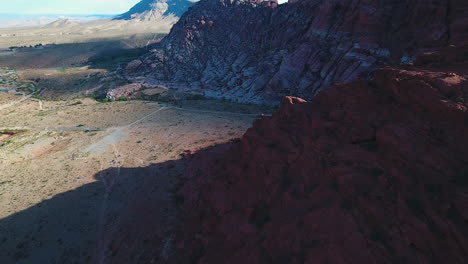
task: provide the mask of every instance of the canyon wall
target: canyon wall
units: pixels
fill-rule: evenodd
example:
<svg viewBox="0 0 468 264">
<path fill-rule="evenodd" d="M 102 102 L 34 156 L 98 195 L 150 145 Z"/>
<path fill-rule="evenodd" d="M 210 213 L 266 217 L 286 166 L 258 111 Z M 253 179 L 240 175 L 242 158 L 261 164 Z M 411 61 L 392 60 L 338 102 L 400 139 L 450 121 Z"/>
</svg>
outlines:
<svg viewBox="0 0 468 264">
<path fill-rule="evenodd" d="M 289 95 L 310 99 L 320 91 L 335 83 L 343 83 L 369 77 L 369 73 L 382 65 L 413 62 L 415 53 L 425 49 L 459 43 L 468 36 L 468 2 L 461 0 L 444 0 L 436 1 L 414 0 L 301 0 L 279 5 L 274 2 L 211 0 L 202 0 L 187 11 L 164 40 L 127 72 L 129 79 L 144 76 L 171 88 L 198 92 L 210 97 L 225 98 L 241 102 L 270 103 L 278 102 L 282 96 Z"/>
</svg>

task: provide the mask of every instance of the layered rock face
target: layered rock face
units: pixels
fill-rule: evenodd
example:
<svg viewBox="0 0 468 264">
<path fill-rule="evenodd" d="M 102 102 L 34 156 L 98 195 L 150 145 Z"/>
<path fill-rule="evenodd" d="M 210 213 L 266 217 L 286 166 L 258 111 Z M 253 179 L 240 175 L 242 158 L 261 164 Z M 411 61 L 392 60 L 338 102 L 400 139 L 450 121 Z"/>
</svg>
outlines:
<svg viewBox="0 0 468 264">
<path fill-rule="evenodd" d="M 322 92 L 309 103 L 297 98 L 287 97 L 278 113 L 257 120 L 240 141 L 213 152 L 195 155 L 182 190 L 188 215 L 179 245 L 181 252 L 187 252 L 189 256 L 180 263 L 467 263 L 468 254 L 468 44 L 463 47 L 450 47 L 438 52 L 427 52 L 416 59 L 414 66 L 378 69 L 373 75 L 373 81 L 358 81 L 343 85 L 336 85 Z"/>
<path fill-rule="evenodd" d="M 117 16 L 113 19 L 122 20 L 141 20 L 145 21 L 159 19 L 169 16 L 181 17 L 188 9 L 195 2 L 187 0 L 142 0 L 134 6 L 127 12 L 123 14 Z"/>
<path fill-rule="evenodd" d="M 300 0 L 277 6 L 274 2 L 231 0 L 202 0 L 190 9 L 173 28 L 170 34 L 150 53 L 142 59 L 144 64 L 128 73 L 129 76 L 146 76 L 165 83 L 170 87 L 180 87 L 214 97 L 222 97 L 244 102 L 278 102 L 283 95 L 292 95 L 310 99 L 320 91 L 335 83 L 344 83 L 363 77 L 380 65 L 411 62 L 415 54 L 422 49 L 458 43 L 468 35 L 468 2 L 463 0 L 443 0 L 437 1 L 415 0 Z"/>
</svg>

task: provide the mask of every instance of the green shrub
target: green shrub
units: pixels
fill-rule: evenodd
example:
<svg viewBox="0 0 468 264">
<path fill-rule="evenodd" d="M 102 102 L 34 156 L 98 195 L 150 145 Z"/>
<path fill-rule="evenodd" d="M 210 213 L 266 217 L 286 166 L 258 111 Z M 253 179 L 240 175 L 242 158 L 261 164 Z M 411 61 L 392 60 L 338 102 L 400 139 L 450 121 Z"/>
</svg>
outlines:
<svg viewBox="0 0 468 264">
<path fill-rule="evenodd" d="M 190 100 L 203 100 L 208 99 L 204 96 L 199 94 L 195 94 L 187 96 L 187 98 L 185 99 Z"/>
<path fill-rule="evenodd" d="M 380 168 L 377 167 L 375 168 L 370 169 L 370 174 L 377 177 L 378 176 L 380 176 L 384 174 L 384 170 Z"/>
<path fill-rule="evenodd" d="M 414 215 L 420 219 L 421 219 L 424 217 L 425 213 L 424 204 L 422 200 L 415 196 L 411 196 L 407 198 L 406 198 L 405 202 L 406 202 L 407 207 L 412 211 Z"/>
</svg>

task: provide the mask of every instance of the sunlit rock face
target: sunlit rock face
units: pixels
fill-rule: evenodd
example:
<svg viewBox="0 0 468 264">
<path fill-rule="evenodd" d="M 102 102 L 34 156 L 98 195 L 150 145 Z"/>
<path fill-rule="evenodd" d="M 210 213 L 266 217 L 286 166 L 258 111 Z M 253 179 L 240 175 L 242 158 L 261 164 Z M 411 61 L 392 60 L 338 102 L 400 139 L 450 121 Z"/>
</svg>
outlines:
<svg viewBox="0 0 468 264">
<path fill-rule="evenodd" d="M 116 17 L 113 19 L 119 19 L 128 20 L 133 19 L 147 21 L 149 20 L 160 19 L 166 16 L 171 16 L 181 17 L 188 9 L 188 8 L 194 4 L 194 1 L 184 0 L 143 0 L 138 3 L 127 12 Z"/>
<path fill-rule="evenodd" d="M 173 28 L 170 34 L 153 51 L 143 58 L 143 64 L 134 76 L 142 75 L 163 81 L 173 86 L 201 92 L 208 96 L 221 97 L 244 102 L 278 102 L 283 95 L 292 95 L 310 99 L 320 91 L 335 83 L 347 82 L 363 77 L 380 65 L 411 62 L 417 52 L 425 48 L 441 46 L 461 41 L 466 38 L 467 1 L 457 0 L 426 1 L 422 0 L 335 0 L 329 1 L 303 0 L 277 5 L 271 2 L 232 0 L 202 0 L 191 8 Z"/>
</svg>

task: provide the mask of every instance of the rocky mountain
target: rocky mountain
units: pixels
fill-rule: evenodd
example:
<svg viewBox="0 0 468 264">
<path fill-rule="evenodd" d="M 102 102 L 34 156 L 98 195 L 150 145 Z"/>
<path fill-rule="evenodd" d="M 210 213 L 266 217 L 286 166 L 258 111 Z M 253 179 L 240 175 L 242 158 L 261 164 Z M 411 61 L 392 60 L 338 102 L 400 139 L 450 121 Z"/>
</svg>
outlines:
<svg viewBox="0 0 468 264">
<path fill-rule="evenodd" d="M 176 263 L 441 263 L 466 263 L 468 255 L 468 45 L 460 47 L 452 46 L 437 52 L 427 52 L 417 57 L 413 66 L 388 67 L 377 70 L 370 81 L 364 80 L 333 86 L 314 97 L 310 103 L 294 97 L 284 99 L 281 109 L 271 117 L 264 117 L 257 121 L 239 142 L 194 155 L 181 192 L 187 216 L 179 242 L 179 254 L 188 253 Z"/>
<path fill-rule="evenodd" d="M 466 28 L 468 21 L 468 2 L 463 0 L 443 0 L 437 1 L 415 0 L 333 0 L 329 1 L 313 0 L 292 0 L 286 4 L 278 5 L 276 1 L 234 0 L 201 0 L 190 9 L 173 28 L 168 36 L 146 56 L 131 65 L 138 65 L 128 70 L 127 75 L 129 79 L 144 76 L 149 82 L 163 84 L 173 88 L 188 90 L 219 98 L 223 97 L 241 102 L 272 103 L 278 102 L 282 96 L 291 95 L 309 99 L 332 84 L 349 82 L 361 77 L 369 77 L 369 73 L 382 65 L 412 62 L 416 53 L 424 49 L 458 43 L 468 35 Z"/>
<path fill-rule="evenodd" d="M 184 0 L 142 0 L 134 6 L 127 12 L 117 16 L 113 19 L 122 20 L 131 20 L 129 19 L 146 20 L 159 19 L 163 17 L 172 15 L 176 17 L 181 17 L 183 13 L 187 11 L 189 7 L 193 5 L 194 1 Z"/>
<path fill-rule="evenodd" d="M 135 248 L 144 249 L 147 244 L 158 252 L 172 251 L 176 263 L 467 263 L 468 252 L 468 2 L 459 0 L 426 1 L 422 0 L 293 0 L 283 6 L 274 1 L 202 0 L 182 16 L 166 38 L 143 57 L 130 63 L 125 72 L 128 79 L 148 85 L 166 85 L 175 90 L 196 92 L 245 102 L 274 103 L 283 95 L 301 96 L 310 101 L 286 96 L 278 113 L 258 119 L 240 140 L 188 155 L 189 166 L 182 178 L 182 186 L 175 197 L 183 212 L 178 234 L 158 244 L 148 238 L 128 250 L 121 244 L 136 234 L 159 229 L 151 224 L 134 226 L 133 221 L 115 229 L 127 230 L 115 244 L 116 263 L 128 263 L 122 256 L 133 256 Z M 165 253 L 155 253 L 154 259 L 164 259 Z"/>
</svg>

